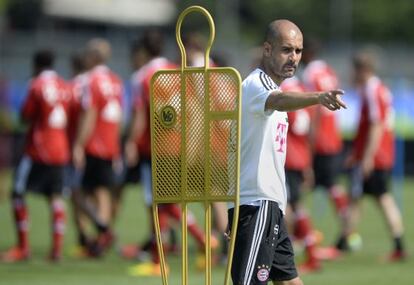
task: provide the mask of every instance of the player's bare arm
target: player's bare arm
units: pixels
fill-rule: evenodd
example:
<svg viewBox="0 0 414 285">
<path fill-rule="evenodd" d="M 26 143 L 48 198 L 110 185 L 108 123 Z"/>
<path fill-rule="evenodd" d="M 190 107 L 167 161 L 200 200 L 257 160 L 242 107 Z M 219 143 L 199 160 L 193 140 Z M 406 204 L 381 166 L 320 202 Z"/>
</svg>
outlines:
<svg viewBox="0 0 414 285">
<path fill-rule="evenodd" d="M 370 127 L 367 138 L 367 143 L 365 148 L 363 157 L 361 162 L 364 176 L 368 178 L 374 168 L 374 160 L 375 154 L 379 146 L 381 139 L 381 138 L 383 131 L 383 127 L 381 123 L 382 122 L 373 122 Z"/>
<path fill-rule="evenodd" d="M 137 139 L 141 138 L 145 131 L 145 127 L 147 123 L 147 114 L 145 108 L 140 108 L 139 110 L 134 110 L 131 121 L 131 124 L 129 128 L 128 137 L 125 144 L 125 151 L 126 159 L 128 166 L 133 166 L 137 164 L 139 160 L 139 152 L 137 148 L 137 144 L 136 143 Z"/>
<path fill-rule="evenodd" d="M 79 127 L 76 139 L 74 144 L 73 151 L 73 161 L 76 168 L 83 168 L 84 164 L 84 147 L 93 130 L 96 121 L 97 115 L 97 110 L 94 108 L 89 108 L 83 113 L 80 119 Z"/>
<path fill-rule="evenodd" d="M 318 104 L 320 104 L 333 111 L 338 110 L 342 108 L 347 108 L 345 103 L 341 100 L 341 96 L 344 94 L 344 90 L 333 90 L 326 92 L 306 92 L 302 93 L 296 92 L 273 92 L 268 98 L 265 104 L 265 109 L 267 110 L 288 111 L 292 111 Z"/>
</svg>

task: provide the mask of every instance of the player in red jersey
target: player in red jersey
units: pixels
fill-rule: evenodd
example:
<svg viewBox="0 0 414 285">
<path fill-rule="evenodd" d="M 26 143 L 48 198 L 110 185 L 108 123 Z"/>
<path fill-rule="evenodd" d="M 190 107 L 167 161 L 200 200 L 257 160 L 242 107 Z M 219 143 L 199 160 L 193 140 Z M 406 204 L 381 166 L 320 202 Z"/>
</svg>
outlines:
<svg viewBox="0 0 414 285">
<path fill-rule="evenodd" d="M 163 45 L 163 36 L 158 30 L 147 30 L 144 35 L 133 43 L 131 54 L 134 60 L 134 71 L 131 77 L 132 103 L 132 114 L 125 144 L 125 153 L 126 163 L 129 168 L 138 168 L 139 173 L 144 192 L 144 202 L 147 207 L 149 216 L 152 221 L 152 191 L 151 158 L 150 130 L 149 90 L 151 77 L 158 69 L 167 68 L 175 68 L 174 64 L 161 56 Z M 158 260 L 152 222 L 151 222 L 150 227 L 150 236 L 144 244 L 141 249 L 151 251 L 153 256 L 152 259 L 156 265 Z M 132 246 L 128 251 L 126 246 L 123 250 L 123 256 L 138 256 L 140 247 Z M 160 208 L 160 217 L 167 217 L 164 213 Z M 146 267 L 152 267 L 151 264 Z M 134 275 L 133 270 L 130 272 Z"/>
<path fill-rule="evenodd" d="M 313 162 L 314 180 L 315 188 L 322 187 L 327 190 L 334 205 L 341 224 L 343 224 L 346 216 L 348 200 L 346 195 L 346 191 L 337 183 L 337 178 L 341 168 L 340 156 L 342 149 L 342 140 L 336 118 L 335 113 L 322 106 L 311 107 L 311 119 L 310 138 L 311 148 L 313 152 Z M 304 41 L 304 49 L 302 61 L 305 65 L 303 73 L 303 80 L 306 91 L 323 91 L 335 89 L 339 88 L 339 82 L 335 71 L 324 61 L 316 58 L 319 47 L 318 42 L 314 39 L 310 38 Z"/>
<path fill-rule="evenodd" d="M 224 202 L 214 202 L 212 205 L 213 213 L 213 232 L 212 241 L 216 244 L 221 243 L 221 249 L 219 255 L 213 257 L 213 265 L 218 262 L 225 264 L 227 263 L 228 242 L 228 237 L 224 234 L 227 230 L 227 204 Z M 213 164 L 218 169 L 225 169 L 227 166 L 228 148 L 227 144 L 229 131 L 229 126 L 225 123 L 218 121 L 212 124 L 211 133 L 211 146 L 214 151 L 212 156 Z M 203 67 L 205 64 L 205 53 L 207 42 L 203 35 L 197 32 L 190 32 L 183 35 L 182 39 L 186 52 L 188 66 L 193 67 Z M 222 95 L 221 84 L 215 84 L 216 79 L 214 75 L 210 79 L 210 99 L 213 103 L 216 110 L 226 110 L 226 98 Z M 192 102 L 197 102 L 198 108 L 203 108 L 204 101 L 204 88 L 200 85 L 189 83 L 188 87 L 195 85 L 192 93 L 198 98 Z M 200 113 L 197 111 L 189 113 L 196 118 L 191 120 L 192 124 L 189 128 L 193 130 L 198 130 L 203 128 L 200 118 Z M 205 267 L 205 261 L 204 252 L 196 258 L 197 267 L 202 271 Z M 194 157 L 191 167 L 197 171 L 204 168 L 201 166 L 203 158 L 198 158 Z M 217 174 L 211 188 L 219 187 L 220 180 L 228 181 L 228 177 L 221 177 Z M 203 136 L 196 135 L 191 137 L 194 145 L 203 145 Z M 211 58 L 209 58 L 209 67 L 219 67 L 219 65 Z M 221 62 L 222 67 L 228 66 L 224 58 Z M 217 173 L 225 173 L 225 171 L 217 171 Z M 222 238 L 218 241 L 216 236 Z M 197 139 L 202 141 L 195 142 Z"/>
<path fill-rule="evenodd" d="M 78 169 L 76 169 L 72 162 L 66 167 L 66 187 L 68 187 L 70 191 L 75 225 L 78 237 L 78 246 L 71 253 L 77 257 L 86 257 L 91 255 L 94 253 L 88 251 L 92 242 L 86 234 L 89 220 L 98 228 L 102 226 L 102 223 L 96 213 L 95 208 L 91 201 L 86 197 L 81 189 L 81 182 L 82 172 Z M 80 51 L 72 55 L 71 62 L 73 77 L 70 83 L 71 89 L 71 98 L 69 106 L 68 127 L 68 134 L 70 149 L 72 149 L 77 135 L 79 122 L 82 112 L 82 98 L 86 91 L 88 78 L 85 62 L 85 51 Z"/>
<path fill-rule="evenodd" d="M 92 39 L 86 46 L 86 66 L 89 71 L 87 77 L 86 91 L 82 99 L 82 106 L 83 110 L 78 132 L 73 149 L 73 160 L 76 168 L 84 170 L 82 181 L 83 192 L 95 198 L 97 206 L 97 214 L 102 224 L 98 229 L 99 232 L 96 245 L 97 255 L 112 244 L 114 237 L 110 228 L 112 209 L 112 191 L 115 184 L 115 167 L 120 155 L 120 127 L 122 120 L 122 107 L 123 87 L 121 79 L 105 65 L 110 56 L 111 48 L 108 42 L 102 39 Z"/>
<path fill-rule="evenodd" d="M 405 255 L 402 238 L 403 234 L 403 225 L 400 211 L 392 195 L 388 192 L 390 175 L 394 162 L 394 145 L 393 122 L 392 95 L 387 86 L 375 75 L 375 58 L 369 51 L 362 51 L 354 56 L 353 61 L 354 79 L 362 102 L 361 113 L 358 130 L 354 141 L 352 155 L 346 160 L 347 166 L 352 167 L 351 178 L 351 196 L 352 200 L 350 210 L 349 223 L 345 230 L 342 240 L 354 231 L 360 215 L 359 211 L 362 194 L 369 194 L 373 196 L 378 204 L 389 228 L 394 245 L 393 251 L 389 257 L 390 261 L 396 261 L 404 259 Z"/>
<path fill-rule="evenodd" d="M 131 183 L 135 184 L 141 182 L 145 185 L 150 183 L 150 172 L 142 165 L 147 165 L 149 168 L 150 162 L 148 159 L 140 159 L 137 149 L 137 144 L 135 141 L 125 138 L 126 142 L 124 150 L 124 171 L 120 179 L 119 184 L 116 190 L 116 196 L 119 204 L 122 198 L 124 189 L 127 184 Z M 140 38 L 133 41 L 131 45 L 130 52 L 131 65 L 133 72 L 130 79 L 131 93 L 131 101 L 130 105 L 132 105 L 131 116 L 127 129 L 126 136 L 130 135 L 132 123 L 143 122 L 143 118 L 139 118 L 143 113 L 135 113 L 134 108 L 136 99 L 134 95 L 136 93 L 135 89 L 139 88 L 136 75 L 142 67 L 149 62 L 150 58 L 142 40 Z M 136 243 L 132 244 L 124 245 L 121 248 L 121 256 L 128 259 L 133 259 L 140 258 L 142 252 L 150 249 L 152 237 L 147 240 L 143 246 L 137 245 Z M 148 208 L 148 214 L 151 218 L 152 215 L 151 208 Z M 135 128 L 142 129 L 143 125 Z"/>
<path fill-rule="evenodd" d="M 35 54 L 33 59 L 34 67 L 34 77 L 30 84 L 28 94 L 21 111 L 21 116 L 30 126 L 26 139 L 24 154 L 15 173 L 12 194 L 12 204 L 17 231 L 18 245 L 2 255 L 3 261 L 12 262 L 26 260 L 30 255 L 30 250 L 28 236 L 28 212 L 25 200 L 26 191 L 30 190 L 45 195 L 48 200 L 52 216 L 52 244 L 49 256 L 50 260 L 57 261 L 61 258 L 65 223 L 65 209 L 61 194 L 63 187 L 63 177 L 64 165 L 69 161 L 69 149 L 66 131 L 67 121 L 67 107 L 70 97 L 70 90 L 66 82 L 53 70 L 54 54 L 48 50 L 41 50 Z"/>
<path fill-rule="evenodd" d="M 72 91 L 72 96 L 70 101 L 68 127 L 68 136 L 71 150 L 72 149 L 77 133 L 82 108 L 81 105 L 81 101 L 82 95 L 85 91 L 87 78 L 84 55 L 80 52 L 73 55 L 71 59 L 71 65 L 73 74 L 73 78 L 70 83 Z M 81 191 L 81 174 L 80 170 L 75 168 L 71 162 L 66 169 L 67 173 L 67 187 L 70 188 L 72 201 L 75 225 L 78 235 L 78 242 L 81 247 L 86 247 L 87 243 L 85 219 L 83 216 L 80 205 L 84 200 Z"/>
<path fill-rule="evenodd" d="M 163 45 L 163 36 L 158 30 L 148 30 L 140 41 L 139 46 L 144 48 L 147 54 L 147 58 L 148 62 L 132 75 L 132 85 L 134 102 L 134 107 L 129 130 L 125 146 L 126 158 L 128 166 L 132 166 L 139 162 L 140 164 L 141 178 L 144 188 L 144 198 L 149 210 L 150 217 L 152 217 L 152 212 L 151 208 L 152 202 L 151 169 L 150 117 L 150 82 L 153 75 L 158 69 L 169 69 L 176 68 L 176 65 L 165 58 L 161 56 Z M 150 245 L 152 256 L 152 262 L 138 264 L 130 268 L 130 274 L 139 276 L 146 275 L 160 275 L 159 259 L 152 226 L 151 232 Z M 169 230 L 169 218 L 179 221 L 181 218 L 181 212 L 179 208 L 176 204 L 164 204 L 159 206 L 159 216 L 161 232 L 164 233 Z M 188 221 L 188 227 L 189 231 L 195 238 L 200 247 L 204 247 L 204 236 L 202 232 L 198 227 L 193 216 L 190 214 Z M 179 157 L 180 151 L 178 143 L 176 149 L 161 150 L 162 154 L 172 157 Z M 180 134 L 174 131 L 166 133 L 165 140 L 172 141 L 176 141 Z"/>
<path fill-rule="evenodd" d="M 292 233 L 295 238 L 304 242 L 306 257 L 305 262 L 299 266 L 299 270 L 303 273 L 317 271 L 321 269 L 321 264 L 317 257 L 316 252 L 317 239 L 309 215 L 301 204 L 301 192 L 305 184 L 312 185 L 313 176 L 311 164 L 312 159 L 309 143 L 310 114 L 308 109 L 301 109 L 296 111 L 288 112 L 288 118 L 289 126 L 287 136 L 287 146 L 285 167 L 287 188 L 289 193 L 288 199 L 290 218 L 288 219 Z M 303 92 L 305 90 L 301 82 L 295 76 L 284 81 L 281 86 L 282 91 Z"/>
</svg>

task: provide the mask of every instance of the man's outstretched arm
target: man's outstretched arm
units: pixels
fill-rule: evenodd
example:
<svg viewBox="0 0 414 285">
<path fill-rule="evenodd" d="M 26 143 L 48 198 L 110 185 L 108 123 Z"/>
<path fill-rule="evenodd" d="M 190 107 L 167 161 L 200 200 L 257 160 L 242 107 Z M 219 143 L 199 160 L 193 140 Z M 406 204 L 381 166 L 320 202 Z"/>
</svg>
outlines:
<svg viewBox="0 0 414 285">
<path fill-rule="evenodd" d="M 273 92 L 267 99 L 265 105 L 265 110 L 292 111 L 304 108 L 313 105 L 320 104 L 333 111 L 338 110 L 342 108 L 347 108 L 345 103 L 341 100 L 340 96 L 344 94 L 344 90 L 333 90 L 325 92 Z"/>
</svg>

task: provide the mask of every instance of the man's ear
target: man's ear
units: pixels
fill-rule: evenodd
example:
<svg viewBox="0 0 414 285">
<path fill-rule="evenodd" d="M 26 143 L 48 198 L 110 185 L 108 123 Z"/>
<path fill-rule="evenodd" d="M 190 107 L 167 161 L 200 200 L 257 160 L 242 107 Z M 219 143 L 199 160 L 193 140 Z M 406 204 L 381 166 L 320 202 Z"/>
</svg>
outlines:
<svg viewBox="0 0 414 285">
<path fill-rule="evenodd" d="M 264 56 L 269 57 L 271 56 L 272 51 L 272 47 L 270 43 L 266 41 L 265 43 L 264 41 L 263 48 L 263 52 Z"/>
</svg>

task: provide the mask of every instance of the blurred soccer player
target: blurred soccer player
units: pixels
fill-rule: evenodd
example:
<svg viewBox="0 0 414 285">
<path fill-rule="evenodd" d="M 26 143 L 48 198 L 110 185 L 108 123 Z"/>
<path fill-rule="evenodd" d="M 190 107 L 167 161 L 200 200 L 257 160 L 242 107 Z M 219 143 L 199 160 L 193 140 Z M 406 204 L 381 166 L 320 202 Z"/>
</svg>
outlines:
<svg viewBox="0 0 414 285">
<path fill-rule="evenodd" d="M 301 193 L 306 183 L 309 186 L 313 184 L 313 174 L 311 164 L 311 152 L 309 142 L 310 115 L 308 109 L 301 109 L 296 111 L 288 112 L 288 118 L 289 126 L 287 134 L 287 144 L 285 168 L 286 172 L 286 181 L 288 193 L 288 209 L 287 220 L 291 227 L 291 231 L 295 239 L 303 241 L 305 246 L 306 260 L 299 266 L 301 273 L 317 271 L 321 269 L 321 264 L 316 255 L 316 248 L 317 238 L 313 229 L 310 217 L 306 210 L 301 203 Z M 304 87 L 297 77 L 293 77 L 284 81 L 281 86 L 282 91 L 300 92 L 304 92 Z"/>
<path fill-rule="evenodd" d="M 206 41 L 202 34 L 195 32 L 190 32 L 183 35 L 182 39 L 186 52 L 187 61 L 187 65 L 193 67 L 200 67 L 204 66 L 204 62 L 206 45 Z M 214 62 L 209 58 L 211 68 L 212 67 L 216 66 Z"/>
<path fill-rule="evenodd" d="M 125 150 L 122 159 L 122 171 L 117 173 L 117 181 L 113 197 L 112 217 L 113 223 L 118 214 L 120 209 L 124 190 L 127 184 L 138 184 L 141 180 L 141 175 L 139 159 L 131 163 L 126 161 L 127 157 L 126 157 Z M 147 54 L 144 47 L 140 42 L 134 41 L 132 45 L 130 57 L 133 71 L 137 71 L 149 61 Z M 135 258 L 138 253 L 138 248 L 134 245 L 132 246 L 125 246 L 121 248 L 121 253 L 124 257 L 131 258 Z M 127 106 L 131 106 L 133 102 L 133 98 L 130 98 L 131 102 L 127 102 Z M 122 141 L 126 140 L 126 132 L 122 136 Z M 127 125 L 126 130 L 130 129 Z"/>
<path fill-rule="evenodd" d="M 132 79 L 134 106 L 130 127 L 125 145 L 126 159 L 128 166 L 133 166 L 139 162 L 140 164 L 141 178 L 144 189 L 144 197 L 150 217 L 152 217 L 152 198 L 151 163 L 150 122 L 150 82 L 153 75 L 158 69 L 171 69 L 177 66 L 162 56 L 162 51 L 164 46 L 162 33 L 156 30 L 148 30 L 144 35 L 140 44 L 145 50 L 148 57 L 148 62 L 132 75 Z M 142 263 L 130 268 L 130 274 L 139 276 L 146 275 L 161 275 L 159 260 L 153 228 L 153 223 L 151 223 L 151 230 L 150 245 L 152 256 L 152 262 L 146 263 Z M 177 221 L 181 220 L 181 212 L 179 208 L 176 204 L 164 204 L 159 206 L 159 216 L 161 232 L 165 232 L 169 230 L 169 224 L 168 219 L 171 218 Z M 198 227 L 193 216 L 190 214 L 188 221 L 188 227 L 190 234 L 194 236 L 200 248 L 204 248 L 204 236 L 202 232 Z M 164 154 L 175 157 L 179 157 L 179 144 L 174 152 L 168 151 Z M 172 132 L 169 136 L 179 136 L 178 133 Z M 176 141 L 173 137 L 169 137 L 170 141 Z"/>
<path fill-rule="evenodd" d="M 78 129 L 79 120 L 81 112 L 81 98 L 83 93 L 85 92 L 87 80 L 86 75 L 86 69 L 84 59 L 84 54 L 80 53 L 73 55 L 71 59 L 71 66 L 74 77 L 71 82 L 72 94 L 69 111 L 68 132 L 69 142 L 72 150 Z M 70 188 L 73 207 L 73 210 L 75 225 L 78 235 L 78 243 L 82 248 L 87 246 L 86 227 L 86 221 L 81 209 L 80 205 L 82 202 L 82 195 L 80 191 L 81 174 L 80 170 L 75 168 L 71 162 L 67 167 L 67 187 Z"/>
<path fill-rule="evenodd" d="M 196 32 L 193 32 L 183 35 L 183 42 L 186 52 L 188 66 L 195 67 L 203 67 L 205 64 L 205 51 L 207 47 L 205 38 L 200 34 Z M 229 126 L 225 124 L 215 122 L 212 128 L 213 131 L 211 141 L 212 145 L 212 149 L 214 149 L 213 162 L 212 162 L 215 167 L 225 168 L 227 164 L 227 143 L 229 130 Z M 214 230 L 221 238 L 221 249 L 220 256 L 217 257 L 219 262 L 226 264 L 228 247 L 228 241 L 225 235 L 227 228 L 227 212 L 226 203 L 222 202 L 213 202 L 213 212 Z M 220 98 L 220 90 L 214 82 L 214 76 L 212 80 L 209 97 L 216 102 L 216 109 L 224 108 L 225 98 Z M 189 129 L 196 130 L 202 129 L 203 125 L 193 125 L 202 123 L 204 121 L 199 119 L 201 114 L 198 112 L 194 112 L 195 119 L 189 121 L 193 124 Z M 203 85 L 195 86 L 196 90 L 195 95 L 198 100 L 198 103 L 201 109 L 204 102 L 204 96 L 199 94 L 204 94 Z M 205 263 L 203 255 L 197 257 L 197 267 L 201 269 L 205 268 Z M 202 146 L 204 142 L 194 142 L 195 139 L 203 140 L 203 136 L 192 136 L 193 144 Z M 209 67 L 218 67 L 218 64 L 210 58 L 209 63 Z M 214 247 L 218 246 L 218 240 L 213 236 L 212 240 Z M 193 165 L 194 168 L 203 169 L 198 159 L 197 165 Z M 215 188 L 220 177 L 215 178 L 212 187 Z M 221 66 L 227 66 L 224 59 Z M 223 180 L 228 180 L 228 178 L 223 178 Z M 223 173 L 221 170 L 217 173 Z"/>
<path fill-rule="evenodd" d="M 369 194 L 374 197 L 380 208 L 387 224 L 394 244 L 393 252 L 389 257 L 390 262 L 404 259 L 405 253 L 402 239 L 403 233 L 403 225 L 401 215 L 393 196 L 389 192 L 389 180 L 394 161 L 394 143 L 392 97 L 391 92 L 375 73 L 375 67 L 376 63 L 373 54 L 367 51 L 362 51 L 354 56 L 353 61 L 354 80 L 362 101 L 360 120 L 358 130 L 354 140 L 352 153 L 346 162 L 348 167 L 352 167 L 351 182 L 351 195 L 350 220 L 343 236 L 340 241 L 345 245 L 345 237 L 355 231 L 359 217 L 360 200 L 363 194 Z"/>
<path fill-rule="evenodd" d="M 49 50 L 42 50 L 35 53 L 33 60 L 34 76 L 30 84 L 28 94 L 21 111 L 21 116 L 30 126 L 26 138 L 24 154 L 15 172 L 12 193 L 12 204 L 17 231 L 18 245 L 1 256 L 4 261 L 12 262 L 24 260 L 29 258 L 30 252 L 28 233 L 29 224 L 27 207 L 25 201 L 25 196 L 27 189 L 44 195 L 48 200 L 52 216 L 52 244 L 49 257 L 53 262 L 61 259 L 65 224 L 65 209 L 61 194 L 63 187 L 64 166 L 69 160 L 69 149 L 66 131 L 67 121 L 67 109 L 70 97 L 70 90 L 67 83 L 53 70 L 54 54 Z"/>
<path fill-rule="evenodd" d="M 311 117 L 310 140 L 313 156 L 314 184 L 315 188 L 322 187 L 327 190 L 336 210 L 340 223 L 343 225 L 347 209 L 347 200 L 346 191 L 338 184 L 337 179 L 341 169 L 340 155 L 342 150 L 342 139 L 334 112 L 320 106 L 312 107 Z M 303 80 L 306 91 L 324 91 L 339 88 L 339 82 L 335 71 L 329 66 L 327 62 L 317 58 L 319 47 L 319 43 L 314 39 L 310 38 L 304 41 L 304 50 L 302 60 L 305 66 L 303 73 Z"/>
<path fill-rule="evenodd" d="M 111 246 L 114 238 L 111 228 L 112 200 L 112 192 L 115 185 L 115 165 L 120 155 L 120 127 L 122 119 L 122 106 L 123 88 L 121 79 L 105 65 L 111 54 L 111 48 L 108 42 L 102 39 L 93 39 L 88 42 L 86 49 L 86 67 L 89 71 L 87 78 L 86 91 L 82 98 L 82 113 L 77 136 L 73 148 L 73 161 L 76 168 L 84 170 L 82 181 L 82 190 L 96 200 L 98 216 L 102 224 L 99 228 L 99 232 L 96 245 L 98 252 L 105 250 Z"/>
<path fill-rule="evenodd" d="M 139 122 L 143 122 L 144 118 L 140 118 L 143 113 L 136 114 L 135 107 L 136 100 L 135 95 L 137 89 L 139 89 L 139 84 L 137 81 L 137 75 L 143 66 L 149 62 L 151 58 L 144 45 L 142 39 L 136 39 L 131 43 L 130 53 L 131 65 L 133 72 L 130 79 L 131 93 L 131 115 L 125 136 L 130 136 L 125 138 L 124 153 L 124 162 L 125 166 L 123 176 L 116 191 L 116 197 L 119 205 L 123 195 L 124 187 L 129 183 L 135 183 L 142 182 L 143 178 L 142 175 L 145 175 L 145 165 L 147 168 L 150 162 L 145 159 L 140 159 L 137 147 L 137 143 L 129 139 L 132 131 L 131 128 L 143 129 L 143 125 L 136 127 L 132 126 L 132 124 L 139 124 Z M 124 257 L 130 259 L 140 258 L 142 251 L 146 251 L 150 249 L 153 237 L 151 236 L 145 243 L 143 246 L 137 245 L 136 243 L 122 246 L 120 254 Z M 148 207 L 148 213 L 149 217 L 152 217 L 151 207 Z M 148 187 L 147 183 L 151 181 L 143 181 L 144 187 Z M 118 211 L 116 205 L 115 212 Z"/>
<path fill-rule="evenodd" d="M 82 174 L 80 169 L 76 169 L 72 162 L 66 167 L 66 187 L 70 188 L 71 199 L 73 207 L 73 214 L 78 237 L 78 246 L 73 253 L 76 257 L 84 257 L 93 254 L 90 250 L 91 241 L 86 235 L 89 220 L 98 228 L 102 225 L 98 217 L 94 206 L 81 191 L 81 180 Z M 71 65 L 73 77 L 70 83 L 71 89 L 71 98 L 69 107 L 68 126 L 68 136 L 70 145 L 70 149 L 72 149 L 78 132 L 79 122 L 82 111 L 82 97 L 85 93 L 87 88 L 87 71 L 85 63 L 85 51 L 80 51 L 72 55 L 71 60 Z"/>
</svg>

